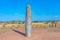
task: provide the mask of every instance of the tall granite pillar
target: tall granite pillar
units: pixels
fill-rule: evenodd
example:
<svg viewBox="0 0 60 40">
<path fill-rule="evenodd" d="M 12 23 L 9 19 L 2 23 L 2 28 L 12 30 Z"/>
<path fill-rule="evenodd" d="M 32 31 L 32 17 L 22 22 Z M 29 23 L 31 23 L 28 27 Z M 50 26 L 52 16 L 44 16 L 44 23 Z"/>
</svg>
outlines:
<svg viewBox="0 0 60 40">
<path fill-rule="evenodd" d="M 31 6 L 27 5 L 26 10 L 26 14 L 25 25 L 25 32 L 27 37 L 31 37 L 32 30 L 31 21 L 32 23 L 31 12 L 30 7 Z"/>
</svg>

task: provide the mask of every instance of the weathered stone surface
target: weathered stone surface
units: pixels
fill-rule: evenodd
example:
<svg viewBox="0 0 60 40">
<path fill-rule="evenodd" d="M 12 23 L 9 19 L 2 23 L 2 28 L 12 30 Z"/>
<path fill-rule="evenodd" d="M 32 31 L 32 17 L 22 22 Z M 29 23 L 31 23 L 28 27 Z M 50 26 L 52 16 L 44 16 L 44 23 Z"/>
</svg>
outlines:
<svg viewBox="0 0 60 40">
<path fill-rule="evenodd" d="M 25 30 L 26 34 L 26 36 L 29 37 L 31 37 L 32 30 L 31 23 L 32 19 L 31 21 L 32 17 L 31 19 L 31 10 L 29 5 L 27 5 L 26 12 L 26 18 L 25 22 L 26 24 L 25 25 L 26 29 L 25 27 L 26 32 Z"/>
</svg>

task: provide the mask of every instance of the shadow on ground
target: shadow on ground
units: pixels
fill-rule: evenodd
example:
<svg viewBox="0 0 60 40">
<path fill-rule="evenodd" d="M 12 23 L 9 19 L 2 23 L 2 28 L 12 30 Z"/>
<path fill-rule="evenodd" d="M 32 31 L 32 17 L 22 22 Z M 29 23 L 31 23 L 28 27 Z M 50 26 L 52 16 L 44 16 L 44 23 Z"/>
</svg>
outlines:
<svg viewBox="0 0 60 40">
<path fill-rule="evenodd" d="M 25 33 L 22 32 L 17 30 L 13 29 L 13 31 L 24 36 L 26 36 Z"/>
</svg>

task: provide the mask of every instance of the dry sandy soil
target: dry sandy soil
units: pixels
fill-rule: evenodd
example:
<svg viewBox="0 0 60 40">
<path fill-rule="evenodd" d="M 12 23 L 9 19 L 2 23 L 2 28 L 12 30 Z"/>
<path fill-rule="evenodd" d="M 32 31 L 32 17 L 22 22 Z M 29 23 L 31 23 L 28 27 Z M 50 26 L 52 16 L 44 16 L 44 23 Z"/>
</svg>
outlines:
<svg viewBox="0 0 60 40">
<path fill-rule="evenodd" d="M 32 31 L 32 36 L 29 38 L 25 36 L 24 31 L 23 29 L 13 30 L 7 31 L 9 32 L 1 33 L 0 36 L 0 40 L 60 40 L 60 32 L 53 32 L 46 29 L 40 28 L 41 29 L 37 28 L 34 28 Z"/>
</svg>

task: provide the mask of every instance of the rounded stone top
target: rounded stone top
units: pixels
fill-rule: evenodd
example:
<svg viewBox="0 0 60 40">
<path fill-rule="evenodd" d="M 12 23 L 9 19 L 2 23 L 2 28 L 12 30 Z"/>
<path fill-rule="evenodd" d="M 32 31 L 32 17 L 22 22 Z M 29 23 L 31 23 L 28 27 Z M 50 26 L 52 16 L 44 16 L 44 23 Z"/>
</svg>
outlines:
<svg viewBox="0 0 60 40">
<path fill-rule="evenodd" d="M 30 5 L 28 3 L 27 8 L 30 8 Z"/>
</svg>

